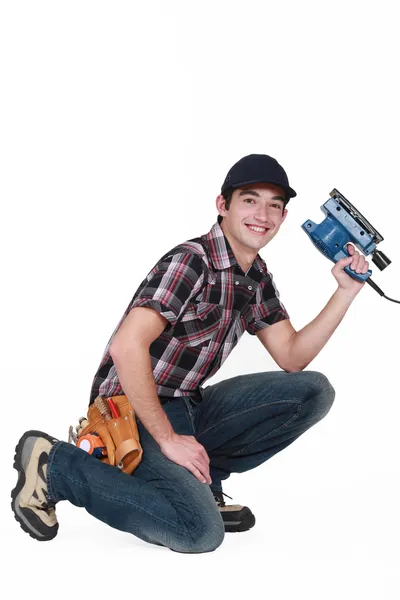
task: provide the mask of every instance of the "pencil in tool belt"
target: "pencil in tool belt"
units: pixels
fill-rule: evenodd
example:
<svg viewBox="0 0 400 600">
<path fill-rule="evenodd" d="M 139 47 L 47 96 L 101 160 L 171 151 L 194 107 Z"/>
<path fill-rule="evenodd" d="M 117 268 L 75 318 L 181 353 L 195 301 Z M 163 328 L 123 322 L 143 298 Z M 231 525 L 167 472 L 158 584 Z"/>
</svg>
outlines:
<svg viewBox="0 0 400 600">
<path fill-rule="evenodd" d="M 113 418 L 117 418 L 120 416 L 117 408 L 112 398 L 108 398 L 108 402 Z"/>
</svg>

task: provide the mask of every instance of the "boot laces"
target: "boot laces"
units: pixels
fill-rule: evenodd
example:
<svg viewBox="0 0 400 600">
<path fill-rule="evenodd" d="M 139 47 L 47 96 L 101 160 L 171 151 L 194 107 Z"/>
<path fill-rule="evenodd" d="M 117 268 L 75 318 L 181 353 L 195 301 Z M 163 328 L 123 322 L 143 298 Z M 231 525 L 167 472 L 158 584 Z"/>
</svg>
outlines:
<svg viewBox="0 0 400 600">
<path fill-rule="evenodd" d="M 47 511 L 55 508 L 55 503 L 48 498 L 48 492 L 45 490 L 43 490 L 43 494 L 44 494 L 46 500 L 41 502 L 41 509 L 44 509 L 42 510 Z"/>
<path fill-rule="evenodd" d="M 233 498 L 221 491 L 214 491 L 213 493 L 215 500 L 216 500 L 219 507 L 224 507 L 226 506 L 223 496 L 225 496 L 231 499 Z"/>
</svg>

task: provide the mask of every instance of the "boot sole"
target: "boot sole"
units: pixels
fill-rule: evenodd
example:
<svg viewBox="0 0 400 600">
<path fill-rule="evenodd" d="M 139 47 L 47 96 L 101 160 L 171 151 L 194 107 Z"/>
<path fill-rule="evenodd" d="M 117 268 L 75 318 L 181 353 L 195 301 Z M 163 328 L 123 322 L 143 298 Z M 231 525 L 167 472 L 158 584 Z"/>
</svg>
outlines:
<svg viewBox="0 0 400 600">
<path fill-rule="evenodd" d="M 16 487 L 12 490 L 11 495 L 12 500 L 11 505 L 16 521 L 20 524 L 21 528 L 33 538 L 39 541 L 48 541 L 52 539 L 57 535 L 58 529 L 58 522 L 51 532 L 46 534 L 39 531 L 43 528 L 43 522 L 35 514 L 32 510 L 24 508 L 20 508 L 17 504 L 18 497 L 25 484 L 26 480 L 25 472 L 22 465 L 22 452 L 26 439 L 30 437 L 42 437 L 54 444 L 54 438 L 43 432 L 35 430 L 32 430 L 25 433 L 20 439 L 15 449 L 14 463 L 13 466 L 18 472 L 18 479 Z M 32 529 L 28 526 L 32 522 Z M 25 519 L 22 518 L 25 513 Z"/>
<path fill-rule="evenodd" d="M 252 528 L 255 524 L 255 517 L 249 508 L 241 510 L 241 521 L 224 521 L 225 532 L 233 533 L 234 532 L 241 532 L 246 531 Z"/>
</svg>

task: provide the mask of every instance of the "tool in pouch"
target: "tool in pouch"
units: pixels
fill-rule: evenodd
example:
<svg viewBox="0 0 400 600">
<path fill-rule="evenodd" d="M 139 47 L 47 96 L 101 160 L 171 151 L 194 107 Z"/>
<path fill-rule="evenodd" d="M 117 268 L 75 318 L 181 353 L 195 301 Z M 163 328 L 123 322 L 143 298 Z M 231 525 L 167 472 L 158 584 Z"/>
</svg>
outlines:
<svg viewBox="0 0 400 600">
<path fill-rule="evenodd" d="M 126 395 L 120 395 L 107 398 L 98 396 L 88 409 L 87 417 L 81 417 L 75 434 L 71 425 L 69 429 L 69 443 L 74 442 L 78 447 L 106 463 L 117 467 L 127 474 L 131 474 L 141 461 L 143 451 L 139 439 L 139 434 L 134 411 Z"/>
<path fill-rule="evenodd" d="M 375 264 L 382 272 L 392 261 L 382 252 L 375 248 L 384 238 L 365 218 L 337 189 L 333 189 L 330 193 L 331 198 L 322 205 L 321 209 L 327 217 L 318 225 L 309 219 L 301 226 L 318 250 L 335 263 L 339 260 L 350 256 L 347 250 L 347 243 L 353 243 L 367 257 L 370 253 Z M 347 266 L 343 269 L 348 275 L 361 282 L 366 282 L 382 296 L 393 302 L 400 303 L 400 301 L 387 297 L 384 293 L 370 278 L 373 271 L 369 270 L 364 274 L 355 272 Z"/>
</svg>

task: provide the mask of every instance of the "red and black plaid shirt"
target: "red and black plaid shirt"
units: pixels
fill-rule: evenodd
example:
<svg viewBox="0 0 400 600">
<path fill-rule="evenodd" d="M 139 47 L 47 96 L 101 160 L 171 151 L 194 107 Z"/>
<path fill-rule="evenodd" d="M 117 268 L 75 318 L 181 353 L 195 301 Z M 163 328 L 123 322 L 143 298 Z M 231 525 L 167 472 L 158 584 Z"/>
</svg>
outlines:
<svg viewBox="0 0 400 600">
<path fill-rule="evenodd" d="M 247 274 L 242 271 L 218 222 L 213 225 L 209 233 L 176 246 L 161 258 L 140 285 L 110 339 L 93 382 L 90 403 L 99 395 L 106 397 L 123 393 L 115 366 L 109 352 L 111 341 L 125 318 L 133 307 L 149 307 L 157 311 L 167 319 L 168 323 L 161 335 L 150 345 L 150 352 L 154 376 L 160 401 L 165 402 L 169 397 L 189 396 L 196 402 L 202 401 L 198 390 L 205 381 L 215 374 L 236 345 L 245 330 L 254 335 L 263 328 L 289 317 L 264 261 L 258 254 Z"/>
</svg>

